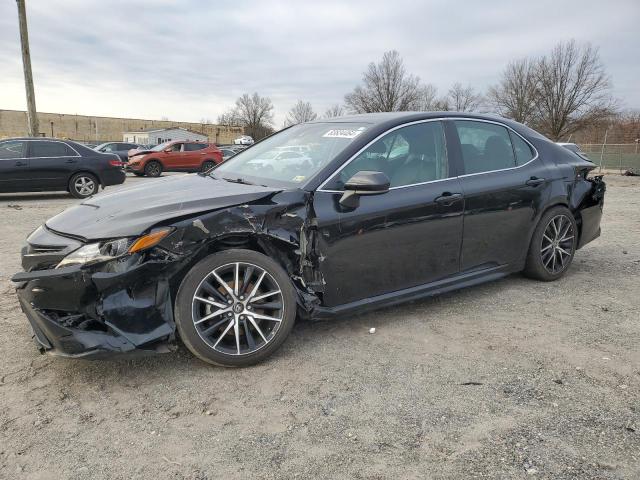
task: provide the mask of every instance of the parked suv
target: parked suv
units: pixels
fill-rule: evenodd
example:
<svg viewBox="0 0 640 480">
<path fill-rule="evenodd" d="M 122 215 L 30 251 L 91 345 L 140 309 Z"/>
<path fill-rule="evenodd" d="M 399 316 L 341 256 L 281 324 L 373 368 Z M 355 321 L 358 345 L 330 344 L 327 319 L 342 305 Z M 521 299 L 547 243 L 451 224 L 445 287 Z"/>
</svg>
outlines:
<svg viewBox="0 0 640 480">
<path fill-rule="evenodd" d="M 172 141 L 163 143 L 149 150 L 139 150 L 130 152 L 127 170 L 139 176 L 157 177 L 164 171 L 185 171 L 190 172 L 199 171 L 206 172 L 223 161 L 223 154 L 214 144 L 189 141 Z"/>
<path fill-rule="evenodd" d="M 104 153 L 112 153 L 117 154 L 121 161 L 126 162 L 128 158 L 128 152 L 133 149 L 137 149 L 141 147 L 140 145 L 132 143 L 120 142 L 109 142 L 95 146 L 94 150 Z"/>
</svg>

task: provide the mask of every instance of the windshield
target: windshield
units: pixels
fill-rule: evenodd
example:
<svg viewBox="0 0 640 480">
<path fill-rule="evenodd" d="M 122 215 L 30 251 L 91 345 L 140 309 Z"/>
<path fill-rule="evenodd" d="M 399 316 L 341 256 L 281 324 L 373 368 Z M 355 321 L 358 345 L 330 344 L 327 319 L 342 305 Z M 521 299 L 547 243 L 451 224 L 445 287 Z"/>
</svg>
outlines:
<svg viewBox="0 0 640 480">
<path fill-rule="evenodd" d="M 237 154 L 213 170 L 211 174 L 216 178 L 273 186 L 298 186 L 306 182 L 338 155 L 356 138 L 371 125 L 364 123 L 348 123 L 328 122 L 303 124 L 288 128 Z"/>
<path fill-rule="evenodd" d="M 151 151 L 155 151 L 158 152 L 163 150 L 167 148 L 171 142 L 164 142 L 150 149 Z"/>
</svg>

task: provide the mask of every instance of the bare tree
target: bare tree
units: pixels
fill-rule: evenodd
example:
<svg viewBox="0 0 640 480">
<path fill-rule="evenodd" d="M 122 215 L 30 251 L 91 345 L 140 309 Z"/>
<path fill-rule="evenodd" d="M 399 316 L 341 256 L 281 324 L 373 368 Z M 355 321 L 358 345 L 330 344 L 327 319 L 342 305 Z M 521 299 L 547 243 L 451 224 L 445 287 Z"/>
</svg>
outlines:
<svg viewBox="0 0 640 480">
<path fill-rule="evenodd" d="M 343 116 L 345 112 L 344 108 L 339 104 L 335 104 L 326 110 L 324 114 L 324 118 L 331 118 Z"/>
<path fill-rule="evenodd" d="M 217 121 L 217 125 L 234 126 L 241 126 L 240 121 L 236 114 L 234 109 L 232 109 L 218 116 Z"/>
<path fill-rule="evenodd" d="M 358 86 L 350 93 L 345 96 L 345 102 L 348 108 L 357 113 L 418 110 L 423 96 L 423 91 L 418 77 L 406 73 L 402 59 L 396 50 L 385 52 L 380 63 L 370 63 L 367 70 L 363 75 L 363 86 Z"/>
<path fill-rule="evenodd" d="M 537 69 L 536 125 L 540 131 L 556 141 L 562 139 L 588 125 L 612 115 L 615 111 L 616 107 L 610 92 L 610 83 L 599 56 L 598 49 L 588 44 L 579 46 L 572 40 L 566 43 L 560 43 L 552 50 L 551 54 L 540 59 Z"/>
<path fill-rule="evenodd" d="M 273 122 L 273 105 L 271 100 L 267 97 L 262 97 L 256 93 L 251 94 L 246 93 L 237 99 L 235 105 L 232 109 L 218 117 L 218 123 L 224 125 L 243 126 L 246 134 L 259 139 L 273 132 L 272 124 Z"/>
<path fill-rule="evenodd" d="M 310 102 L 306 102 L 299 100 L 289 111 L 285 120 L 284 125 L 285 127 L 314 120 L 317 118 L 317 114 L 314 111 Z"/>
<path fill-rule="evenodd" d="M 499 84 L 494 86 L 490 87 L 487 95 L 489 104 L 501 115 L 522 123 L 528 123 L 532 121 L 536 110 L 537 97 L 537 63 L 527 58 L 509 62 L 503 73 Z"/>
<path fill-rule="evenodd" d="M 450 110 L 462 112 L 470 112 L 478 110 L 482 104 L 483 98 L 480 94 L 476 93 L 472 86 L 463 87 L 460 83 L 455 83 L 449 91 L 447 97 L 445 105 L 447 110 Z"/>
<path fill-rule="evenodd" d="M 421 86 L 419 90 L 419 94 L 420 94 L 415 106 L 415 110 L 423 111 L 427 111 L 440 110 L 439 105 L 439 101 L 437 98 L 437 91 L 436 87 L 430 84 L 426 84 Z"/>
</svg>

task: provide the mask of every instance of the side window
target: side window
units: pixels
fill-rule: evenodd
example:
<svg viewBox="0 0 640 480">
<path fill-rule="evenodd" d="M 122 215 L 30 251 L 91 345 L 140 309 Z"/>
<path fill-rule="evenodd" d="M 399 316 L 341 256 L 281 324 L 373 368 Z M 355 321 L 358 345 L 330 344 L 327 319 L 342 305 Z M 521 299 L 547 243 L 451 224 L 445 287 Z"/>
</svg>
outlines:
<svg viewBox="0 0 640 480">
<path fill-rule="evenodd" d="M 180 143 L 176 143 L 170 147 L 172 152 L 181 152 L 184 144 Z"/>
<path fill-rule="evenodd" d="M 360 171 L 377 171 L 385 173 L 389 178 L 391 187 L 397 187 L 432 181 L 450 177 L 444 130 L 441 121 L 434 121 L 415 124 L 400 128 L 389 133 L 368 147 L 334 176 L 325 188 L 332 190 L 343 190 L 346 182 L 355 174 Z"/>
<path fill-rule="evenodd" d="M 0 160 L 5 159 L 25 158 L 25 142 L 12 140 L 13 141 L 0 142 Z"/>
<path fill-rule="evenodd" d="M 104 152 L 112 152 L 117 150 L 116 146 L 117 145 L 112 143 L 104 146 L 103 149 Z"/>
<path fill-rule="evenodd" d="M 189 143 L 185 144 L 185 151 L 195 151 L 203 149 L 207 147 L 207 144 L 201 143 Z"/>
<path fill-rule="evenodd" d="M 69 156 L 68 152 L 67 147 L 64 143 L 59 142 L 41 141 L 31 141 L 29 151 L 30 149 L 29 157 L 33 158 L 38 157 L 60 157 Z"/>
<path fill-rule="evenodd" d="M 509 132 L 511 137 L 516 158 L 516 163 L 518 166 L 523 165 L 531 160 L 535 156 L 534 152 L 528 143 L 523 140 L 520 136 L 512 132 Z"/>
<path fill-rule="evenodd" d="M 508 129 L 502 126 L 490 123 L 465 120 L 456 120 L 454 123 L 456 127 L 461 145 L 465 174 L 479 173 L 515 167 L 516 163 Z"/>
</svg>

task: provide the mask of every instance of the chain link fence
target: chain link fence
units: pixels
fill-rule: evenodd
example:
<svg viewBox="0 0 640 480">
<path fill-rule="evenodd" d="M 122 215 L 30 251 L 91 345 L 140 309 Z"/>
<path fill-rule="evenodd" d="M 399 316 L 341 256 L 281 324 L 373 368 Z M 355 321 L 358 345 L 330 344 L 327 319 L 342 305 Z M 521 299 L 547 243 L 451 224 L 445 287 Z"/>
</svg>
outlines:
<svg viewBox="0 0 640 480">
<path fill-rule="evenodd" d="M 632 172 L 636 174 L 640 174 L 640 152 L 638 143 L 630 144 L 581 144 L 579 145 L 583 153 L 591 160 L 598 165 L 600 170 L 604 169 L 609 170 L 617 170 L 621 173 L 628 171 Z"/>
</svg>

